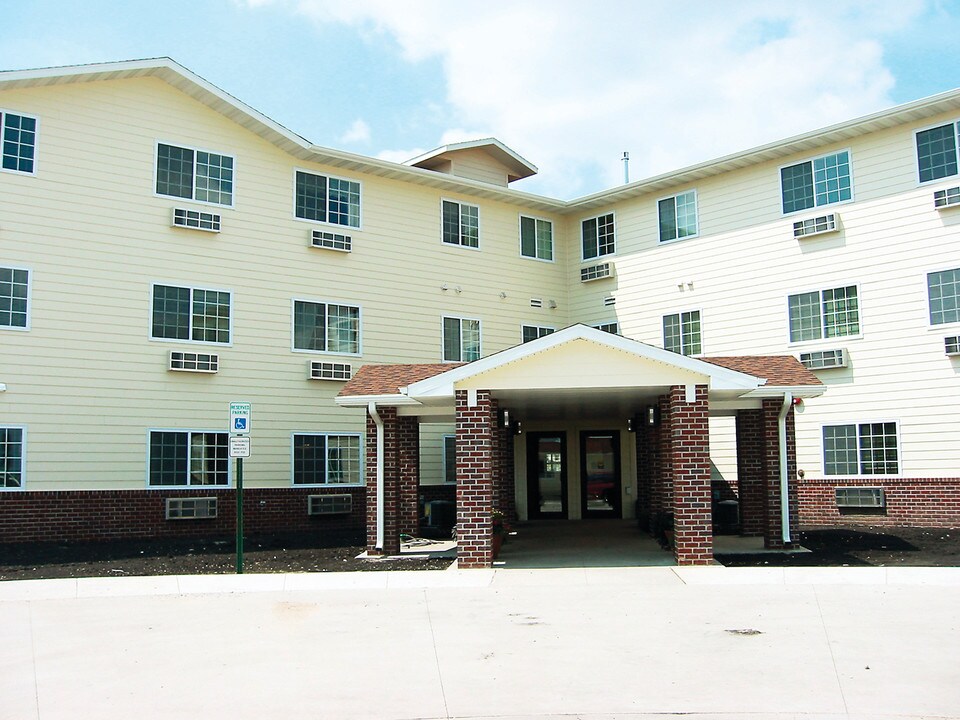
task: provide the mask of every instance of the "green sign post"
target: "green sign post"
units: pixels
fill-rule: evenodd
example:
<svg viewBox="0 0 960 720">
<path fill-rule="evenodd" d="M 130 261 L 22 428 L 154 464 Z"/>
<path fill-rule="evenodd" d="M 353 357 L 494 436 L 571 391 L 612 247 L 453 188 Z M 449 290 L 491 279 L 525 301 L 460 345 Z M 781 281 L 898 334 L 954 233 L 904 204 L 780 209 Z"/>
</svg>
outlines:
<svg viewBox="0 0 960 720">
<path fill-rule="evenodd" d="M 230 402 L 230 421 L 229 458 L 236 458 L 236 574 L 243 574 L 243 459 L 250 456 L 250 438 L 248 434 L 250 430 L 251 404 L 247 402 Z"/>
</svg>

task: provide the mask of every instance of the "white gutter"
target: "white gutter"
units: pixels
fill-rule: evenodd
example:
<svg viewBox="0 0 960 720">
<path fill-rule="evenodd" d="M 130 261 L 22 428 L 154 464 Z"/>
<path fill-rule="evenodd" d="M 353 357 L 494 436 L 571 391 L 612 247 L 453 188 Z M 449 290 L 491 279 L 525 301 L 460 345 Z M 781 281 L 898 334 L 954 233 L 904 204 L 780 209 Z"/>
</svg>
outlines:
<svg viewBox="0 0 960 720">
<path fill-rule="evenodd" d="M 384 546 L 385 511 L 384 504 L 384 427 L 383 422 L 377 411 L 376 402 L 370 400 L 367 409 L 377 428 L 376 451 L 376 496 L 377 502 L 376 535 L 375 547 L 382 551 Z"/>
<path fill-rule="evenodd" d="M 793 403 L 793 393 L 787 390 L 783 396 L 783 404 L 778 417 L 780 489 L 782 537 L 784 544 L 791 544 L 789 508 L 787 447 L 786 424 L 786 417 Z"/>
</svg>

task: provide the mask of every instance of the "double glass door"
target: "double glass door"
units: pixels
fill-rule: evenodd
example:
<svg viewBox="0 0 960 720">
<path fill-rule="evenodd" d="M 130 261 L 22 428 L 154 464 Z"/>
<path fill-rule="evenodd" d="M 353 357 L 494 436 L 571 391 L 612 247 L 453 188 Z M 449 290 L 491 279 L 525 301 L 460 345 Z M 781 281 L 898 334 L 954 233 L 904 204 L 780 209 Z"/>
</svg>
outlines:
<svg viewBox="0 0 960 720">
<path fill-rule="evenodd" d="M 581 431 L 580 436 L 580 486 L 581 518 L 621 518 L 621 488 L 619 431 Z M 562 431 L 552 432 L 540 431 L 527 434 L 527 452 L 528 516 L 532 519 L 569 518 L 566 433 Z"/>
</svg>

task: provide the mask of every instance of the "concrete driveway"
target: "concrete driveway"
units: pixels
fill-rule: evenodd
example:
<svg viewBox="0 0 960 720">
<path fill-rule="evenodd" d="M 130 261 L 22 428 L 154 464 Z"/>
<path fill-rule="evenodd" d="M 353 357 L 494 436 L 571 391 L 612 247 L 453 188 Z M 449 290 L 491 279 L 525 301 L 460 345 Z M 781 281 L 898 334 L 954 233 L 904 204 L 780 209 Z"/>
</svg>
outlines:
<svg viewBox="0 0 960 720">
<path fill-rule="evenodd" d="M 649 567 L 274 575 L 101 578 L 0 583 L 0 719 L 153 718 L 301 718 L 372 719 L 491 718 L 515 720 L 536 718 L 637 719 L 684 713 L 687 718 L 960 718 L 960 569 L 894 568 L 786 568 L 764 569 Z"/>
</svg>

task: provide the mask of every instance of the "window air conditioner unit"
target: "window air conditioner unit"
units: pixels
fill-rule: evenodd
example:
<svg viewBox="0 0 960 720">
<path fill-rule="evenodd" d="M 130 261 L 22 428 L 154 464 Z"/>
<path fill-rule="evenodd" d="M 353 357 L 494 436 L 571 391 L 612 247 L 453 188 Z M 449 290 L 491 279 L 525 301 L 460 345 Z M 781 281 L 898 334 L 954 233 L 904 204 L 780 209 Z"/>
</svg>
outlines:
<svg viewBox="0 0 960 720">
<path fill-rule="evenodd" d="M 883 488 L 877 487 L 835 487 L 836 503 L 838 508 L 881 508 L 885 507 L 885 497 Z"/>
<path fill-rule="evenodd" d="M 613 277 L 613 268 L 611 263 L 607 262 L 580 268 L 581 282 L 589 282 L 601 279 Z"/>
<path fill-rule="evenodd" d="M 948 356 L 960 356 L 960 336 L 949 336 L 944 338 L 945 346 L 945 351 Z"/>
<path fill-rule="evenodd" d="M 947 188 L 949 189 L 938 190 L 934 192 L 934 204 L 936 209 L 942 209 L 950 207 L 954 207 L 960 205 L 960 187 Z"/>
<path fill-rule="evenodd" d="M 843 368 L 848 367 L 848 356 L 845 348 L 830 350 L 801 352 L 799 358 L 801 363 L 809 369 L 814 370 L 822 369 Z"/>
<path fill-rule="evenodd" d="M 311 234 L 311 243 L 312 247 L 333 250 L 343 252 L 351 252 L 352 248 L 352 236 L 334 233 L 325 231 L 313 230 Z"/>
<path fill-rule="evenodd" d="M 308 363 L 309 371 L 308 379 L 317 380 L 324 380 L 343 381 L 350 380 L 352 376 L 352 369 L 350 364 L 321 361 L 311 361 Z"/>
<path fill-rule="evenodd" d="M 166 520 L 189 520 L 217 518 L 217 497 L 189 497 L 187 498 L 166 498 L 165 502 Z"/>
<path fill-rule="evenodd" d="M 173 213 L 172 226 L 201 230 L 211 232 L 220 232 L 221 228 L 221 215 L 214 213 L 191 210 L 183 208 L 174 208 Z"/>
<path fill-rule="evenodd" d="M 320 515 L 349 514 L 352 512 L 352 495 L 348 494 L 343 494 L 339 495 L 308 495 L 307 514 L 311 516 Z"/>
<path fill-rule="evenodd" d="M 219 364 L 219 358 L 218 354 L 175 351 L 170 351 L 169 362 L 169 369 L 173 371 L 198 372 L 201 373 L 214 373 L 218 372 Z"/>
<path fill-rule="evenodd" d="M 839 218 L 836 212 L 799 221 L 793 223 L 793 232 L 794 238 L 799 238 L 828 233 L 837 231 L 839 228 Z"/>
</svg>

